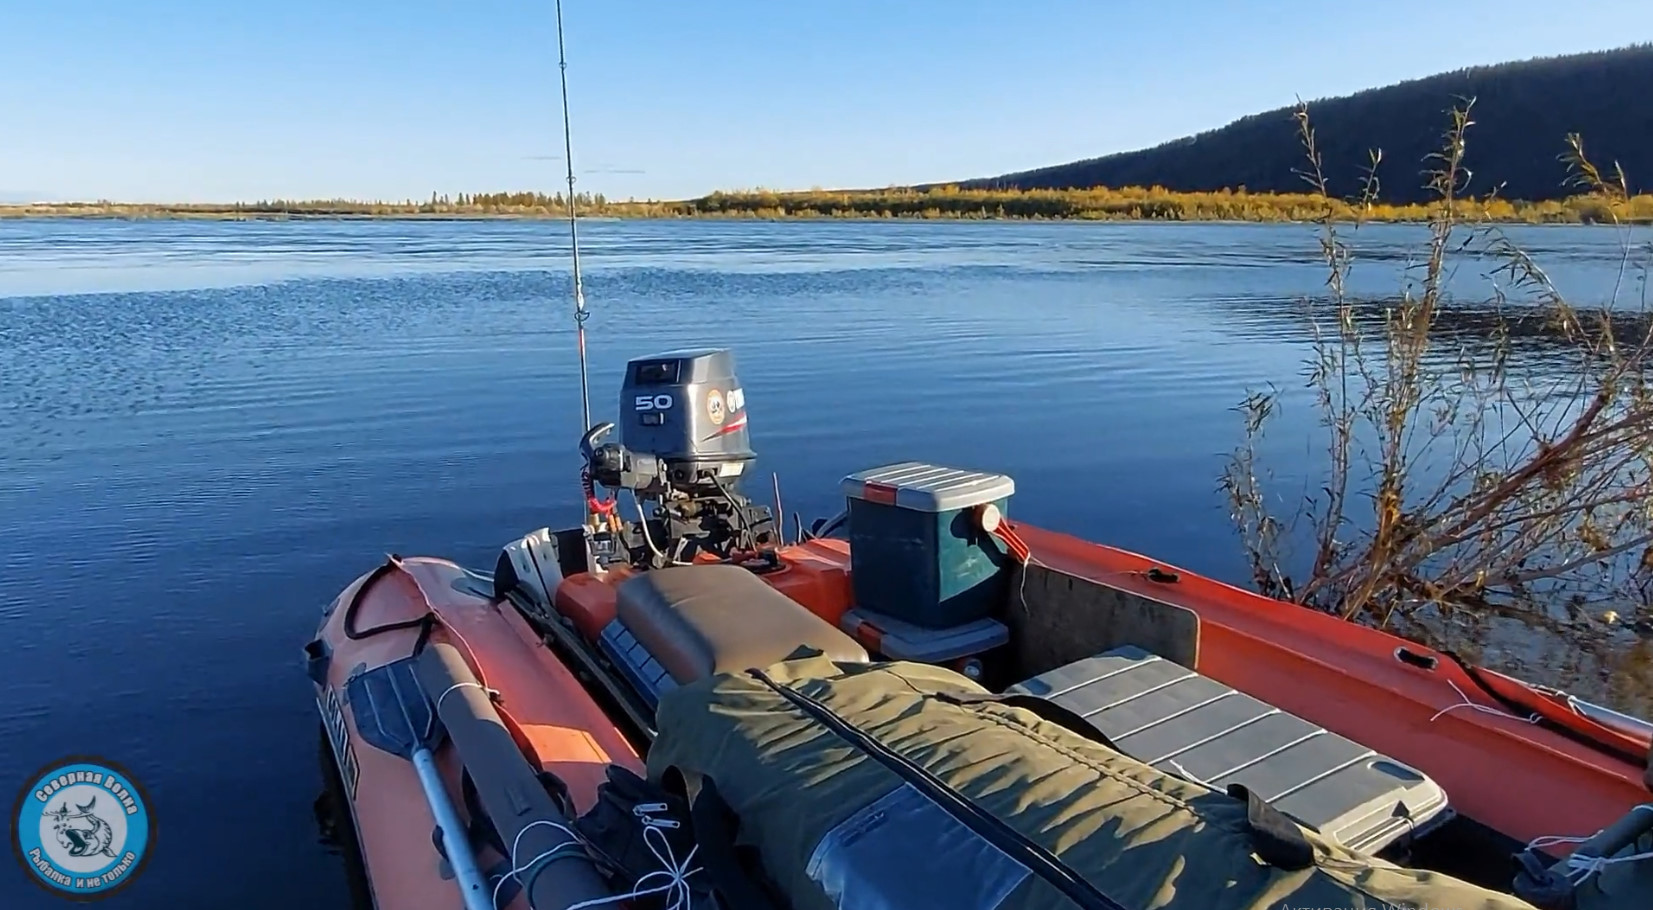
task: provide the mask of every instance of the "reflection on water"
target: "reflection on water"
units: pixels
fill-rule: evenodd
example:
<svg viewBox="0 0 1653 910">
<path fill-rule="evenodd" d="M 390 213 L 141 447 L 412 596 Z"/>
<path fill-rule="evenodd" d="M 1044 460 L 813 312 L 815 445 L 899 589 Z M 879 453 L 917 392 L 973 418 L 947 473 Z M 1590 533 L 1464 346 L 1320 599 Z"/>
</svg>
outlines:
<svg viewBox="0 0 1653 910">
<path fill-rule="evenodd" d="M 502 540 L 577 515 L 577 387 L 562 232 L 553 225 L 516 222 L 0 222 L 0 517 L 0 620 L 7 626 L 12 709 L 0 715 L 0 767 L 31 766 L 58 754 L 96 750 L 130 765 L 152 791 L 162 822 L 190 848 L 158 853 L 130 897 L 148 905 L 196 903 L 209 869 L 215 903 L 252 908 L 348 906 L 349 883 L 314 837 L 316 720 L 298 656 L 328 598 L 387 551 L 437 553 L 488 566 Z M 920 458 L 1013 474 L 1016 516 L 1243 583 L 1248 574 L 1214 483 L 1241 431 L 1234 407 L 1249 388 L 1277 382 L 1291 405 L 1267 442 L 1281 492 L 1302 486 L 1318 450 L 1300 376 L 1308 334 L 1297 301 L 1325 288 L 1312 226 L 932 223 L 618 223 L 587 226 L 594 412 L 611 414 L 625 359 L 653 350 L 709 343 L 734 347 L 750 404 L 762 487 L 779 471 L 787 504 L 807 517 L 835 512 L 843 474 L 883 462 Z M 1477 642 L 1487 662 L 1646 713 L 1650 708 L 1646 649 L 1607 656 L 1490 620 L 1444 632 Z M 1567 293 L 1590 303 L 1613 292 L 1620 254 L 1611 231 L 1577 228 L 1512 229 Z M 1364 227 L 1351 291 L 1365 299 L 1392 297 L 1423 233 L 1413 227 Z M 189 837 L 187 819 L 208 819 L 233 837 Z M 1468 267 L 1456 279 L 1468 294 L 1480 277 Z"/>
<path fill-rule="evenodd" d="M 328 855 L 334 858 L 343 871 L 348 887 L 348 906 L 354 910 L 374 910 L 372 891 L 346 794 L 323 727 L 318 723 L 317 769 L 323 787 L 312 803 L 317 845 Z"/>
</svg>

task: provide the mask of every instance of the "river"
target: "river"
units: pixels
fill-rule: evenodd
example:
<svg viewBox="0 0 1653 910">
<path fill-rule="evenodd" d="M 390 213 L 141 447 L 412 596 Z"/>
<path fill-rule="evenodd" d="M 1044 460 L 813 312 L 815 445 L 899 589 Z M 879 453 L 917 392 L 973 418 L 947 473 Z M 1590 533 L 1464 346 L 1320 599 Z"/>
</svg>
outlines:
<svg viewBox="0 0 1653 910">
<path fill-rule="evenodd" d="M 60 754 L 92 752 L 124 762 L 147 786 L 158 822 L 158 848 L 141 878 L 106 906 L 344 907 L 341 865 L 316 838 L 316 716 L 299 655 L 326 601 L 387 552 L 444 554 L 486 568 L 507 538 L 576 515 L 579 405 L 563 224 L 501 221 L 146 222 L 0 220 L 0 621 L 4 622 L 8 707 L 0 713 L 0 768 L 9 783 Z M 1235 407 L 1249 389 L 1276 382 L 1299 405 L 1308 337 L 1296 303 L 1325 285 L 1312 225 L 693 221 L 584 224 L 594 412 L 613 414 L 623 362 L 636 355 L 695 344 L 733 347 L 749 403 L 763 489 L 778 471 L 788 509 L 821 516 L 840 508 L 837 482 L 847 471 L 913 458 L 1005 472 L 1015 477 L 1014 516 L 1242 583 L 1247 572 L 1216 481 L 1242 430 Z M 1488 657 L 1646 711 L 1647 689 L 1618 680 L 1634 666 L 1539 643 L 1517 627 L 1496 623 L 1477 644 Z M 1587 303 L 1612 293 L 1621 254 L 1615 234 L 1602 228 L 1512 228 L 1565 292 Z M 1423 236 L 1417 227 L 1362 228 L 1354 292 L 1392 295 Z M 1313 413 L 1295 406 L 1271 432 L 1269 454 L 1285 481 L 1313 470 Z M 9 907 L 58 906 L 0 862 L 0 902 Z M 1472 262 L 1458 280 L 1482 280 Z"/>
</svg>

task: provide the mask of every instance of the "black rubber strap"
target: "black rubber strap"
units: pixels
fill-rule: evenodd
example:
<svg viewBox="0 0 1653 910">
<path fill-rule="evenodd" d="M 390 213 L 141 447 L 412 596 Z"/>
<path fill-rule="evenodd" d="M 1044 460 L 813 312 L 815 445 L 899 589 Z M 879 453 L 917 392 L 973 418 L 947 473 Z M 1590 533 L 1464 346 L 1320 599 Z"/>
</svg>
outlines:
<svg viewBox="0 0 1653 910">
<path fill-rule="evenodd" d="M 939 693 L 934 696 L 937 700 L 958 705 L 999 704 L 1027 710 L 1041 719 L 1061 726 L 1076 734 L 1096 742 L 1118 752 L 1124 752 L 1085 717 L 1060 704 L 1036 695 L 1021 693 L 993 694 L 989 693 Z"/>
<path fill-rule="evenodd" d="M 461 777 L 461 801 L 470 820 L 466 832 L 469 841 L 474 848 L 483 845 L 491 846 L 497 854 L 510 858 L 509 849 L 481 802 L 474 780 L 469 770 L 462 768 Z M 578 818 L 576 810 L 566 783 L 552 772 L 542 770 L 536 773 L 536 777 L 562 813 L 568 818 Z M 439 830 L 433 835 L 439 851 L 443 851 Z"/>
<path fill-rule="evenodd" d="M 490 818 L 484 810 L 473 778 L 469 770 L 462 768 L 461 779 L 461 801 L 469 818 L 466 834 L 469 842 L 474 848 L 483 845 L 491 846 L 498 854 L 509 858 L 509 850 Z"/>
<path fill-rule="evenodd" d="M 342 628 L 347 640 L 360 640 L 380 633 L 417 627 L 421 627 L 420 651 L 424 640 L 428 638 L 430 627 L 436 622 L 436 614 L 428 611 L 419 617 L 387 623 L 364 630 L 355 629 L 356 615 L 367 591 L 388 573 L 402 568 L 400 560 L 393 556 L 372 571 L 369 575 L 357 588 L 346 607 L 342 622 Z"/>
<path fill-rule="evenodd" d="M 567 818 L 572 819 L 578 818 L 579 815 L 567 784 L 559 776 L 552 772 L 544 770 L 536 772 L 536 777 L 549 795 Z"/>
<path fill-rule="evenodd" d="M 429 642 L 431 634 L 437 623 L 437 615 L 433 612 L 424 615 L 421 619 L 418 636 L 411 651 L 411 655 L 417 657 L 423 653 Z"/>
<path fill-rule="evenodd" d="M 1311 867 L 1315 862 L 1315 850 L 1300 829 L 1290 818 L 1244 786 L 1236 783 L 1228 785 L 1226 793 L 1246 803 L 1248 826 L 1251 832 L 1254 851 L 1263 861 L 1274 867 L 1293 871 Z"/>
</svg>

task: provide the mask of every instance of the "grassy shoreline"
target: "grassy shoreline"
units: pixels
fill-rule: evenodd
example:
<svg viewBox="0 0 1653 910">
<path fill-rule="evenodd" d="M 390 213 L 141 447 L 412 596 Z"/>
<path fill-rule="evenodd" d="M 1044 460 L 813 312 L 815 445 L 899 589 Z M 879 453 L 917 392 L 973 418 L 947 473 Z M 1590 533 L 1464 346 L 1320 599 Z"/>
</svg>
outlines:
<svg viewBox="0 0 1653 910">
<path fill-rule="evenodd" d="M 586 217 L 678 219 L 716 218 L 761 219 L 1097 220 L 1101 221 L 1298 222 L 1324 219 L 1424 223 L 1432 216 L 1433 205 L 1357 205 L 1310 194 L 1248 193 L 1243 190 L 1185 194 L 1156 188 L 1068 190 L 974 190 L 940 187 L 924 190 L 770 192 L 762 190 L 714 193 L 695 199 L 675 201 L 610 201 L 599 195 L 577 197 L 578 209 Z M 55 203 L 0 205 L 0 218 L 192 219 L 237 220 L 336 219 L 547 220 L 567 217 L 564 198 L 533 193 L 501 193 L 434 197 L 425 202 L 373 202 L 349 200 L 284 200 L 221 204 Z M 1653 194 L 1617 199 L 1592 194 L 1534 202 L 1494 199 L 1460 199 L 1463 216 L 1472 221 L 1539 224 L 1552 223 L 1653 222 Z"/>
</svg>

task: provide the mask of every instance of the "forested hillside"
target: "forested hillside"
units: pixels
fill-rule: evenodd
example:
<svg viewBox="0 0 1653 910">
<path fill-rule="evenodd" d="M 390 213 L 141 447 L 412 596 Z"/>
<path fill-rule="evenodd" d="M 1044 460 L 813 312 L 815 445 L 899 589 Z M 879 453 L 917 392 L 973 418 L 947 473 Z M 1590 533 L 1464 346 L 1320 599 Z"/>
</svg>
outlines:
<svg viewBox="0 0 1653 910">
<path fill-rule="evenodd" d="M 1425 158 L 1440 147 L 1449 108 L 1461 98 L 1475 98 L 1466 164 L 1474 173 L 1468 192 L 1480 196 L 1496 190 L 1503 198 L 1537 201 L 1573 196 L 1562 155 L 1567 133 L 1581 134 L 1587 155 L 1607 173 L 1617 161 L 1629 176 L 1631 192 L 1653 189 L 1653 43 L 1604 52 L 1532 60 L 1461 70 L 1308 104 L 1333 192 L 1354 194 L 1370 149 L 1382 149 L 1382 198 L 1402 204 L 1425 199 Z M 1174 191 L 1203 192 L 1244 187 L 1254 192 L 1302 192 L 1303 153 L 1291 107 L 1282 107 L 1200 134 L 1146 149 L 964 183 L 966 187 L 1037 189 L 1158 186 Z"/>
</svg>

